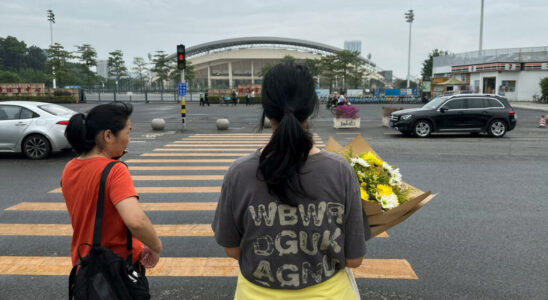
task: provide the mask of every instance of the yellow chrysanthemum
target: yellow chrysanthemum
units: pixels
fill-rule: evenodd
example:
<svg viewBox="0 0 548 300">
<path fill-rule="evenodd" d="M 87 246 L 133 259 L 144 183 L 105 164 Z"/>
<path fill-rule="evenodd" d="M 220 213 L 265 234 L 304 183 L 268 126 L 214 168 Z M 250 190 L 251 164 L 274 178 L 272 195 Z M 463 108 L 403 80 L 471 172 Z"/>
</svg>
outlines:
<svg viewBox="0 0 548 300">
<path fill-rule="evenodd" d="M 377 186 L 377 194 L 380 196 L 389 196 L 394 193 L 391 187 L 387 185 L 379 184 Z"/>
<path fill-rule="evenodd" d="M 381 166 L 383 163 L 383 161 L 376 157 L 373 153 L 369 152 L 362 154 L 359 156 L 368 163 L 372 165 Z"/>
<path fill-rule="evenodd" d="M 361 200 L 362 199 L 366 201 L 370 200 L 369 199 L 369 196 L 366 191 L 364 187 L 360 187 L 361 196 Z"/>
</svg>

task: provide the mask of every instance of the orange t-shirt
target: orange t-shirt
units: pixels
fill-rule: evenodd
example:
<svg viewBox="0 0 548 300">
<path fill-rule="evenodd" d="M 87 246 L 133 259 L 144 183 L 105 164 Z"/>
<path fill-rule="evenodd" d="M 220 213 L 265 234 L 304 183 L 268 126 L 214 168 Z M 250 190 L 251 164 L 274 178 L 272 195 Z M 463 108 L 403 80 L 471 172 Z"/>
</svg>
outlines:
<svg viewBox="0 0 548 300">
<path fill-rule="evenodd" d="M 113 160 L 101 157 L 97 157 L 83 160 L 76 158 L 67 163 L 61 177 L 62 190 L 70 217 L 73 229 L 73 236 L 71 246 L 71 255 L 73 266 L 80 260 L 77 253 L 79 244 L 86 243 L 92 244 L 99 186 L 102 173 L 107 164 Z M 126 249 L 127 233 L 124 223 L 115 207 L 118 202 L 133 196 L 138 197 L 134 187 L 130 173 L 125 165 L 118 163 L 111 170 L 106 180 L 101 245 L 126 258 L 128 253 Z M 132 243 L 133 249 L 133 264 L 139 259 L 144 246 L 142 242 L 133 237 Z M 80 254 L 83 258 L 88 254 L 90 246 L 81 246 Z"/>
</svg>

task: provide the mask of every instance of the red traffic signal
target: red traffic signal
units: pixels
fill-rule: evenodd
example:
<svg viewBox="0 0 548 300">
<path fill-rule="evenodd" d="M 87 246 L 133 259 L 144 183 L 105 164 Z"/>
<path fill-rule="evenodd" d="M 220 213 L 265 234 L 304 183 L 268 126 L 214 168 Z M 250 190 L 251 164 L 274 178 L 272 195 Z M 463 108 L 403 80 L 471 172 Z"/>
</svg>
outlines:
<svg viewBox="0 0 548 300">
<path fill-rule="evenodd" d="M 185 50 L 185 46 L 181 44 L 177 46 L 177 67 L 180 71 L 181 70 L 185 69 L 186 65 L 186 59 Z"/>
</svg>

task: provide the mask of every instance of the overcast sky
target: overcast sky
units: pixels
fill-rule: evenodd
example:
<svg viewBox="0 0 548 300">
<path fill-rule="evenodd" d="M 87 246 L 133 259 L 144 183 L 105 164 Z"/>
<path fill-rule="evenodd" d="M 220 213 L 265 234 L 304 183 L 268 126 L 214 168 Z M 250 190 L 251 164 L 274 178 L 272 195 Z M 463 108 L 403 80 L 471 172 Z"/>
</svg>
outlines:
<svg viewBox="0 0 548 300">
<path fill-rule="evenodd" d="M 325 0 L 293 1 L 242 0 L 236 1 L 210 0 L 145 0 L 1 0 L 0 13 L 0 37 L 14 36 L 30 45 L 47 48 L 50 42 L 49 25 L 45 10 L 52 9 L 57 17 L 54 26 L 54 42 L 58 42 L 71 51 L 75 50 L 74 45 L 88 43 L 97 49 L 99 59 L 107 59 L 108 52 L 118 49 L 123 51 L 126 64 L 130 67 L 135 56 L 145 57 L 158 49 L 172 54 L 179 43 L 191 46 L 210 41 L 235 37 L 268 36 L 294 38 L 320 42 L 342 48 L 345 40 L 362 40 L 362 55 L 372 54 L 372 59 L 381 69 L 392 70 L 397 77 L 405 78 L 407 71 L 407 57 L 409 25 L 405 22 L 404 13 L 411 8 L 415 10 L 412 37 L 411 75 L 420 75 L 421 64 L 431 50 L 437 47 L 457 53 L 478 50 L 481 0 L 377 0 L 329 1 Z M 548 0 L 485 0 L 483 49 L 543 46 L 548 46 Z"/>
</svg>

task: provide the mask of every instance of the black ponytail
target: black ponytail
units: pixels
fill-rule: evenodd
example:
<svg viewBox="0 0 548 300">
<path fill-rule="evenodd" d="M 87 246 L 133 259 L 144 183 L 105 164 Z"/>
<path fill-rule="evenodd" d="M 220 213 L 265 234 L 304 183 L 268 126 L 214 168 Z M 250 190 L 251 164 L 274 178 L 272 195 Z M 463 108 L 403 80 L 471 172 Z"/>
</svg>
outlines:
<svg viewBox="0 0 548 300">
<path fill-rule="evenodd" d="M 305 197 L 306 193 L 299 178 L 300 170 L 304 165 L 313 146 L 312 135 L 301 125 L 314 113 L 318 110 L 318 101 L 314 86 L 314 81 L 307 68 L 291 63 L 282 63 L 274 67 L 265 75 L 262 88 L 262 98 L 263 112 L 260 129 L 264 129 L 264 116 L 277 121 L 278 125 L 269 142 L 261 153 L 257 177 L 267 183 L 270 192 L 278 196 L 281 202 L 294 206 L 298 204 L 295 198 L 289 196 Z"/>
<path fill-rule="evenodd" d="M 71 117 L 65 131 L 65 136 L 75 152 L 78 154 L 84 154 L 93 149 L 96 145 L 96 137 L 101 131 L 109 129 L 115 136 L 120 131 L 125 128 L 127 122 L 133 110 L 132 105 L 120 102 L 115 104 L 104 104 L 96 106 L 90 110 L 87 116 L 81 113 L 76 114 Z"/>
</svg>

